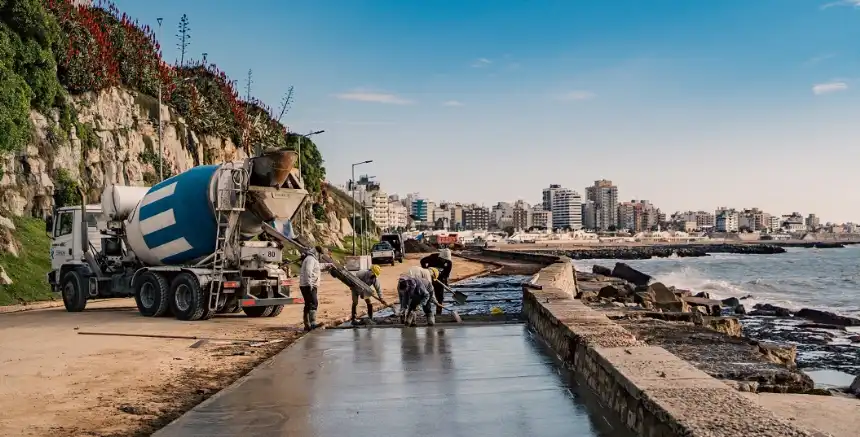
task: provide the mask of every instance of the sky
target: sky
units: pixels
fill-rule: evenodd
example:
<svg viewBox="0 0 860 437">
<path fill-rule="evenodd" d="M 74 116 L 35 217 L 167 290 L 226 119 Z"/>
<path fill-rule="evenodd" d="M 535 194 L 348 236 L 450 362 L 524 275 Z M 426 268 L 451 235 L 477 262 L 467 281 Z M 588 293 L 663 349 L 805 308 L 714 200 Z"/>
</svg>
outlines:
<svg viewBox="0 0 860 437">
<path fill-rule="evenodd" d="M 356 168 L 356 175 L 371 174 L 389 194 L 418 192 L 433 200 L 493 204 L 499 201 L 540 201 L 542 188 L 555 183 L 581 192 L 599 178 L 615 181 L 621 200 L 648 199 L 666 212 L 756 207 L 775 214 L 815 213 L 825 221 L 860 221 L 860 122 L 860 0 L 602 0 L 437 0 L 415 1 L 389 0 L 117 0 L 117 7 L 155 28 L 157 17 L 164 17 L 161 39 L 166 60 L 178 59 L 175 32 L 182 13 L 188 15 L 191 31 L 190 57 L 206 57 L 238 81 L 244 93 L 247 71 L 253 70 L 251 95 L 276 108 L 289 86 L 295 86 L 294 102 L 283 121 L 295 132 L 326 131 L 313 138 L 324 157 L 329 181 L 344 185 L 355 162 L 374 160 Z"/>
</svg>

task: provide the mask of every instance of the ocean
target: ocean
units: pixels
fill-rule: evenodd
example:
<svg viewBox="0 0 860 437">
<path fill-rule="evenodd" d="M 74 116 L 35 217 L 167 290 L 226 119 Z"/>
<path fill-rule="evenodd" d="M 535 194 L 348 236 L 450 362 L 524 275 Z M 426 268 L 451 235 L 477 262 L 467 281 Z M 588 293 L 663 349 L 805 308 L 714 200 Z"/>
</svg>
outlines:
<svg viewBox="0 0 860 437">
<path fill-rule="evenodd" d="M 743 303 L 749 311 L 755 303 L 767 303 L 795 310 L 810 308 L 829 311 L 848 316 L 860 317 L 860 245 L 852 245 L 845 248 L 827 249 L 787 248 L 787 253 L 767 255 L 715 254 L 705 257 L 680 258 L 676 257 L 623 261 L 633 267 L 654 277 L 657 281 L 683 289 L 690 289 L 695 293 L 706 290 L 715 299 L 753 295 Z M 611 268 L 617 260 L 578 260 L 573 262 L 577 270 L 590 271 L 595 263 Z"/>
</svg>

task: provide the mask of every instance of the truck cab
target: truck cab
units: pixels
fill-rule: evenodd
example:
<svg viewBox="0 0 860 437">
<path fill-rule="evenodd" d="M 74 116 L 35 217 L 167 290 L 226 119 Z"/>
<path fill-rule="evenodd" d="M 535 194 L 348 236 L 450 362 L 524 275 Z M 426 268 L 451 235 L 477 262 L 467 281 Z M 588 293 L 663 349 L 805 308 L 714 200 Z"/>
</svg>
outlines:
<svg viewBox="0 0 860 437">
<path fill-rule="evenodd" d="M 76 206 L 58 208 L 52 216 L 47 217 L 46 224 L 46 232 L 51 238 L 51 249 L 50 253 L 51 265 L 51 270 L 47 275 L 47 280 L 54 292 L 60 292 L 60 284 L 63 274 L 77 266 L 85 267 L 82 232 L 84 220 L 87 225 L 89 241 L 95 252 L 101 250 L 101 230 L 105 223 L 100 205 L 87 205 L 85 217 L 81 207 Z"/>
</svg>

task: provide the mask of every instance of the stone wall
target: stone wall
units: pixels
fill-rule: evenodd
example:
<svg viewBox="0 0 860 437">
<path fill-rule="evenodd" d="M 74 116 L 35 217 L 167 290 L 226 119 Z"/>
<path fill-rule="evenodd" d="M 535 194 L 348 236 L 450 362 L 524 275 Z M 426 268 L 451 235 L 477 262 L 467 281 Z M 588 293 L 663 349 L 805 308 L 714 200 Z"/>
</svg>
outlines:
<svg viewBox="0 0 860 437">
<path fill-rule="evenodd" d="M 561 257 L 540 272 L 534 281 L 542 290 L 524 288 L 523 311 L 525 317 L 536 332 L 544 338 L 563 361 L 574 370 L 579 380 L 593 390 L 604 406 L 615 412 L 623 423 L 639 436 L 655 437 L 694 436 L 763 436 L 782 437 L 815 435 L 781 419 L 744 397 L 735 389 L 713 378 L 660 347 L 647 346 L 622 327 L 573 298 L 576 292 L 575 276 L 569 259 Z"/>
<path fill-rule="evenodd" d="M 553 255 L 549 255 L 529 253 L 506 251 L 487 249 L 482 249 L 482 254 L 488 256 L 500 259 L 511 260 L 516 260 L 548 265 L 555 263 L 558 259 L 558 257 Z"/>
</svg>

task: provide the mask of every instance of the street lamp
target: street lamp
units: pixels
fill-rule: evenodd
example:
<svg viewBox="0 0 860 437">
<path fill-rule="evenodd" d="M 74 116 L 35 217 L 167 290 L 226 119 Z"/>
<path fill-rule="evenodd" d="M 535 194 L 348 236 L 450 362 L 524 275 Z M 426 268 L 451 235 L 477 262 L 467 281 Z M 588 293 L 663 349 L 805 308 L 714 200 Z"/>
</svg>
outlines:
<svg viewBox="0 0 860 437">
<path fill-rule="evenodd" d="M 355 243 L 356 235 L 355 236 L 356 226 L 355 220 L 356 214 L 355 189 L 355 167 L 361 165 L 370 163 L 374 162 L 371 160 L 364 161 L 352 164 L 351 194 L 353 206 L 352 223 L 353 235 L 352 253 L 354 257 L 356 253 L 355 247 Z"/>
<path fill-rule="evenodd" d="M 297 148 L 298 158 L 298 166 L 299 174 L 304 184 L 304 179 L 301 170 L 301 144 L 303 138 L 308 138 L 314 135 L 320 134 L 325 132 L 323 129 L 318 131 L 313 131 L 309 133 L 304 135 L 300 134 L 297 134 L 298 138 L 298 144 Z M 303 221 L 303 208 L 299 208 L 299 220 L 300 226 Z"/>
<path fill-rule="evenodd" d="M 163 153 L 162 130 L 161 114 L 162 96 L 162 83 L 160 79 L 158 82 L 158 132 L 159 154 L 159 181 L 163 181 L 163 161 L 162 157 Z M 158 28 L 158 41 L 161 45 L 161 33 L 163 18 L 157 18 Z M 163 62 L 160 58 L 158 62 Z"/>
</svg>

